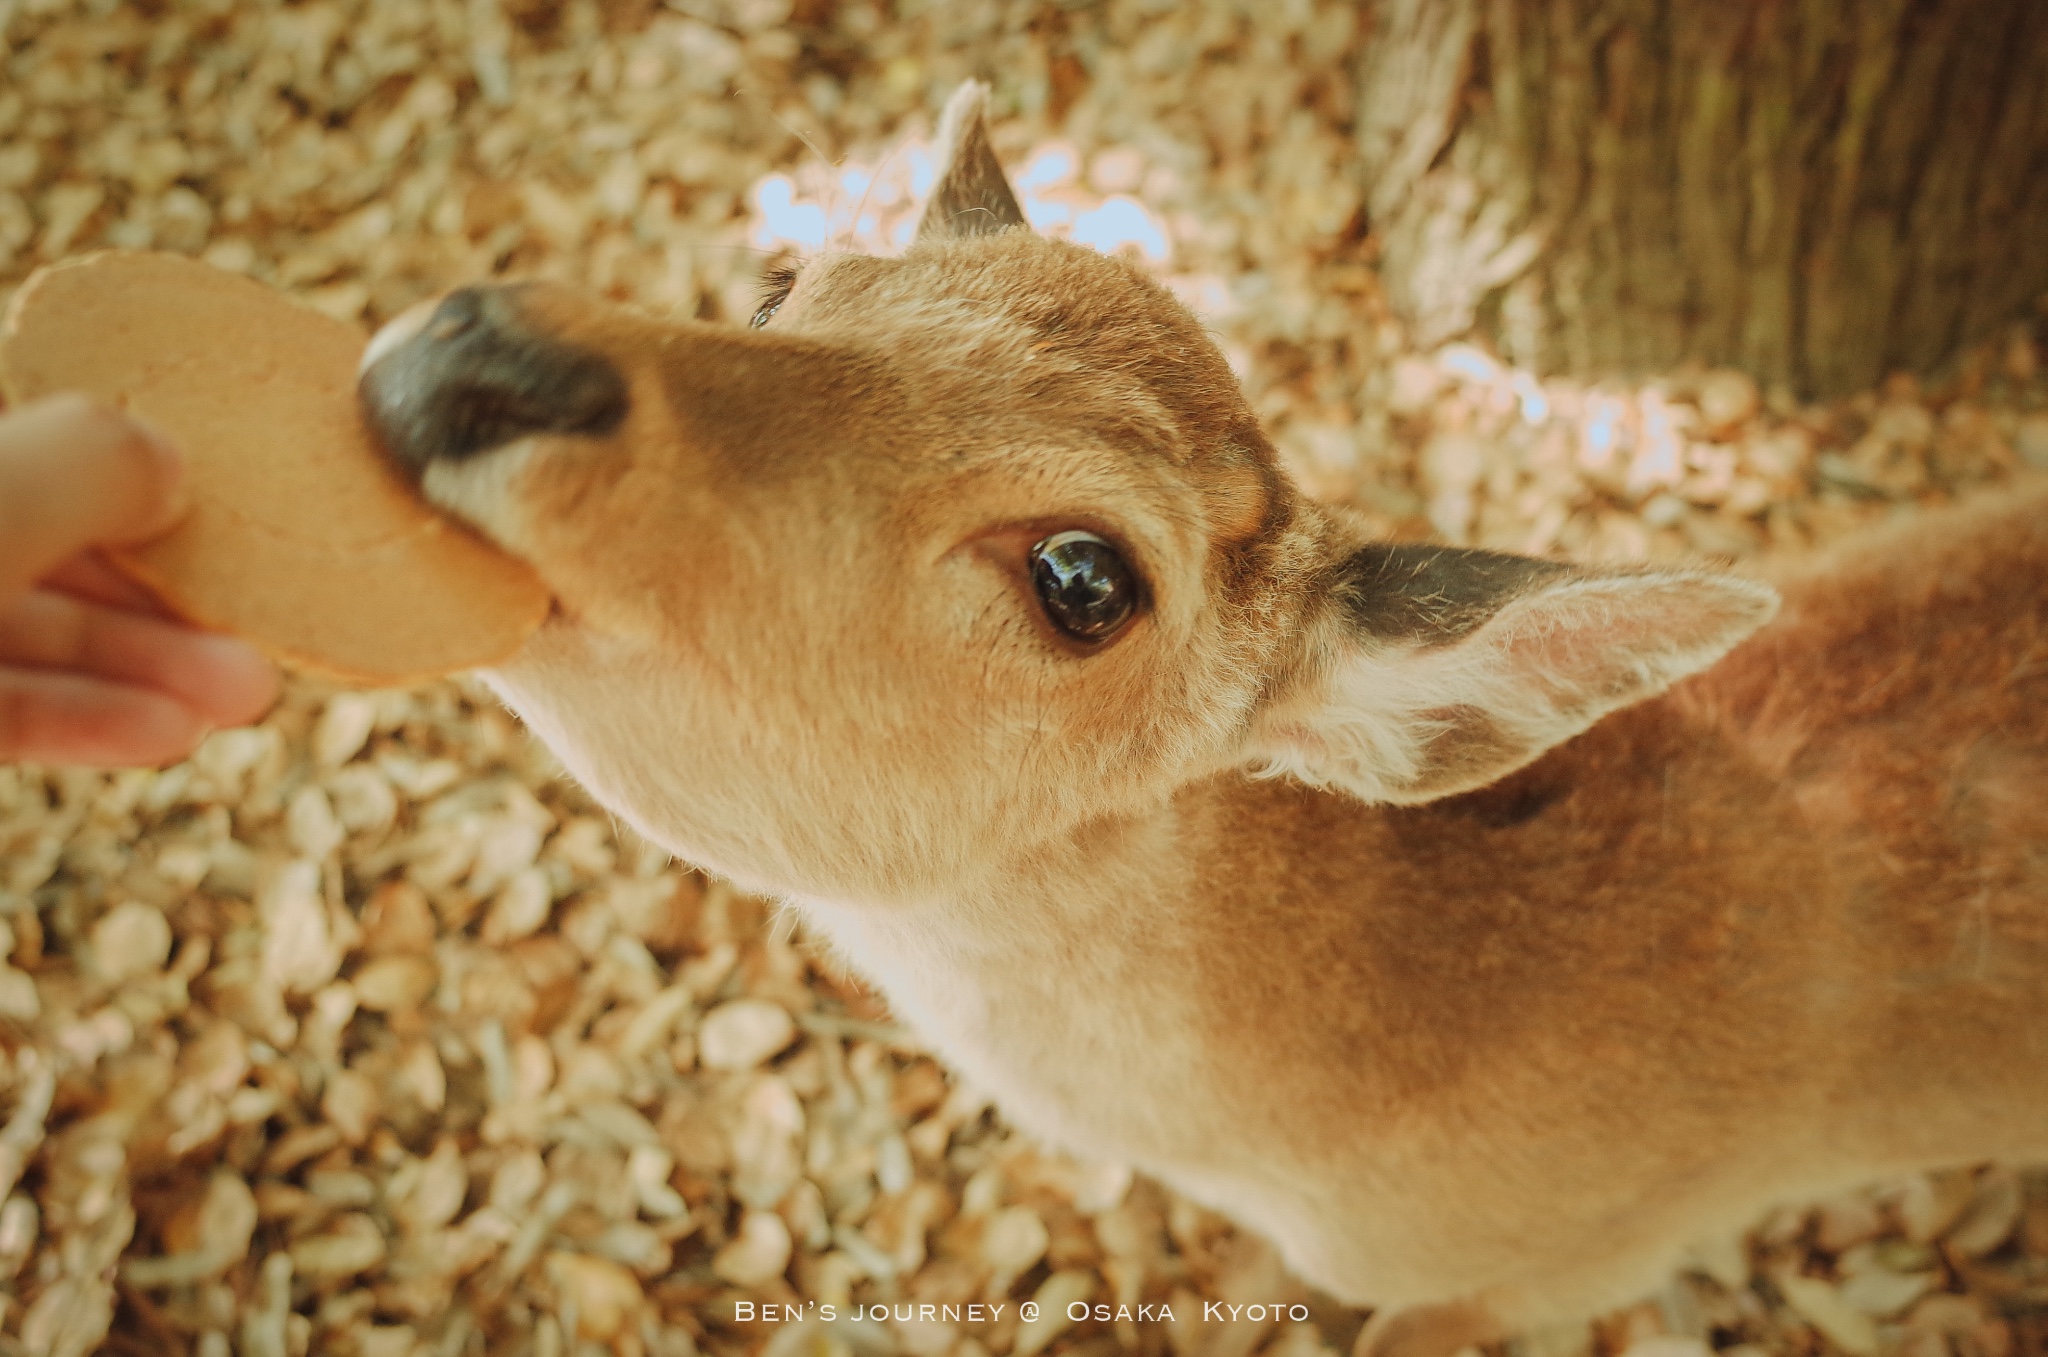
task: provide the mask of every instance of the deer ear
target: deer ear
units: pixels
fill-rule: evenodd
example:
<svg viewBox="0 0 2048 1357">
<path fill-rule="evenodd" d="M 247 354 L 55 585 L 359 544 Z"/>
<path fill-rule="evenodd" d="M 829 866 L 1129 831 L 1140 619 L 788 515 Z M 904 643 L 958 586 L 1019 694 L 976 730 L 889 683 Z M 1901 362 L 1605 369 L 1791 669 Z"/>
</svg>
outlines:
<svg viewBox="0 0 2048 1357">
<path fill-rule="evenodd" d="M 919 239 L 966 238 L 1026 225 L 1024 215 L 988 140 L 984 116 L 989 87 L 975 80 L 963 83 L 950 98 L 942 116 L 938 136 L 941 169 L 933 191 L 924 208 L 917 232 Z"/>
<path fill-rule="evenodd" d="M 1739 577 L 1688 571 L 1604 571 L 1491 552 L 1424 545 L 1375 544 L 1351 548 L 1327 574 L 1325 607 L 1313 627 L 1303 678 L 1261 714 L 1252 752 L 1260 774 L 1285 774 L 1376 802 L 1414 804 L 1478 788 L 1514 771 L 1618 709 L 1642 701 L 1710 665 L 1775 615 L 1779 598 L 1768 585 Z"/>
</svg>

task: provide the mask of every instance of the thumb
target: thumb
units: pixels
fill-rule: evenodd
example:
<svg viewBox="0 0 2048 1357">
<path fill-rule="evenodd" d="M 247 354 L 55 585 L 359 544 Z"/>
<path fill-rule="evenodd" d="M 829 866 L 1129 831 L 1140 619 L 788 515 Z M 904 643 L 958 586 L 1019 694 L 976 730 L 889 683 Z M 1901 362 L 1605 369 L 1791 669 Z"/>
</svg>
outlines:
<svg viewBox="0 0 2048 1357">
<path fill-rule="evenodd" d="M 168 443 L 119 411 L 77 395 L 60 394 L 0 415 L 0 599 L 10 598 L 83 548 L 142 540 L 168 530 L 184 512 L 178 491 L 184 470 L 181 456 Z"/>
</svg>

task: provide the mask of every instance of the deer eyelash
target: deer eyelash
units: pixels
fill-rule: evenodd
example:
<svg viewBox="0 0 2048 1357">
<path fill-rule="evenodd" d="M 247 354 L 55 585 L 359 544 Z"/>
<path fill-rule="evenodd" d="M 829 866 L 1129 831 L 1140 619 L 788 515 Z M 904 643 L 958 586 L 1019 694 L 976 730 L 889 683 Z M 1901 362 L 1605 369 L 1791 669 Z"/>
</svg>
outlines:
<svg viewBox="0 0 2048 1357">
<path fill-rule="evenodd" d="M 771 319 L 789 295 L 801 271 L 800 266 L 784 265 L 768 270 L 761 282 L 761 300 L 749 323 L 750 328 L 761 328 Z"/>
</svg>

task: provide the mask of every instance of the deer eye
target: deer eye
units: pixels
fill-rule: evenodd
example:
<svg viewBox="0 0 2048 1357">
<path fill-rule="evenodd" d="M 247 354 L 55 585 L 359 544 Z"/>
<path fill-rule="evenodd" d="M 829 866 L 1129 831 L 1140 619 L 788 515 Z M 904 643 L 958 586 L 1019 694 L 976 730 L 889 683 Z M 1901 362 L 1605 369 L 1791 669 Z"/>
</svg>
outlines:
<svg viewBox="0 0 2048 1357">
<path fill-rule="evenodd" d="M 1081 531 L 1065 531 L 1043 539 L 1030 551 L 1032 582 L 1049 619 L 1063 632 L 1079 641 L 1103 642 L 1122 628 L 1137 611 L 1140 591 L 1136 579 L 1116 549 L 1100 537 Z"/>
<path fill-rule="evenodd" d="M 792 290 L 799 272 L 798 268 L 785 266 L 770 270 L 762 280 L 759 304 L 749 323 L 750 328 L 762 328 L 775 315 Z"/>
</svg>

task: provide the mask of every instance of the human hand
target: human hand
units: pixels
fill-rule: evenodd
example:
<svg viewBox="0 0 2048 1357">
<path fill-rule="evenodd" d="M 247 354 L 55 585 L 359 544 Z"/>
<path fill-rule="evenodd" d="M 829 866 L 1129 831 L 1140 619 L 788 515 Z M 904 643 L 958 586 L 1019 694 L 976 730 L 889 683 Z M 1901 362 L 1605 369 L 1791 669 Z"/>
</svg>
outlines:
<svg viewBox="0 0 2048 1357">
<path fill-rule="evenodd" d="M 211 728 L 253 722 L 274 702 L 279 681 L 272 665 L 245 642 L 196 630 L 171 618 L 142 590 L 123 578 L 94 553 L 93 547 L 146 540 L 177 522 L 183 465 L 177 452 L 119 412 L 76 395 L 53 396 L 0 414 L 0 760 L 111 766 L 164 764 L 188 754 Z"/>
</svg>

